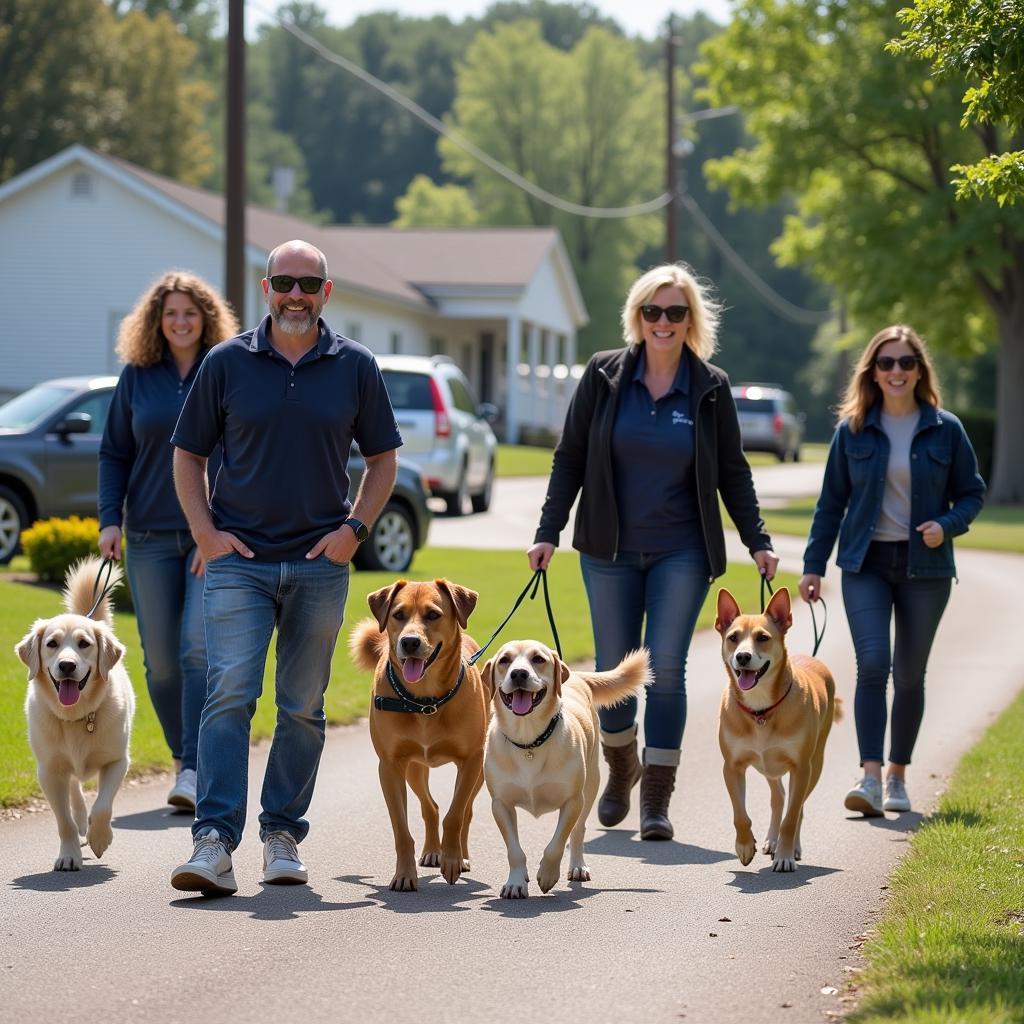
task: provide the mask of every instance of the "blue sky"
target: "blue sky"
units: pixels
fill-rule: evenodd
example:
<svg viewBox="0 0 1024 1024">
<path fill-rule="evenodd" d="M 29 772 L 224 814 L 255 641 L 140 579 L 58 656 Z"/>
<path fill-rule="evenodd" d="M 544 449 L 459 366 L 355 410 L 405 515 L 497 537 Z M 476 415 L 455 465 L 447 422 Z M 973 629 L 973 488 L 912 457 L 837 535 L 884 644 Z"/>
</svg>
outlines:
<svg viewBox="0 0 1024 1024">
<path fill-rule="evenodd" d="M 730 8 L 729 0 L 680 0 L 674 3 L 663 0 L 591 0 L 594 6 L 604 14 L 615 19 L 630 34 L 652 38 L 657 35 L 670 11 L 683 15 L 702 10 L 716 20 L 723 23 L 728 20 Z M 392 0 L 388 3 L 377 0 L 317 0 L 318 4 L 328 12 L 328 21 L 340 27 L 351 23 L 359 15 L 378 10 L 396 10 L 408 16 L 425 17 L 442 13 L 457 21 L 469 15 L 480 15 L 490 4 L 491 0 Z M 246 14 L 247 27 L 252 28 L 266 19 L 250 7 Z M 271 10 L 277 7 L 275 0 L 258 0 L 259 6 Z"/>
</svg>

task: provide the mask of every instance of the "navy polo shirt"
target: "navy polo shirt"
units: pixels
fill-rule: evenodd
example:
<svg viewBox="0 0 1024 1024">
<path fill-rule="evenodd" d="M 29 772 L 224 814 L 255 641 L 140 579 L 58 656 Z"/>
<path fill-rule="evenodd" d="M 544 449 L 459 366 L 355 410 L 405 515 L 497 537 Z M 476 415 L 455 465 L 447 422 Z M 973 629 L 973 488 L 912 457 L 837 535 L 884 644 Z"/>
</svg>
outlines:
<svg viewBox="0 0 1024 1024">
<path fill-rule="evenodd" d="M 178 501 L 173 483 L 172 454 L 168 442 L 205 353 L 203 349 L 183 381 L 172 356 L 167 350 L 161 362 L 147 367 L 126 366 L 122 371 L 111 402 L 99 451 L 99 469 L 98 500 L 100 528 L 116 525 L 135 530 L 188 530 L 188 524 Z"/>
<path fill-rule="evenodd" d="M 295 366 L 271 347 L 269 315 L 259 327 L 215 347 L 204 361 L 180 416 L 170 443 L 199 456 L 208 456 L 221 441 L 223 461 L 210 498 L 214 525 L 241 538 L 261 561 L 301 560 L 321 537 L 339 527 L 351 510 L 347 464 L 353 439 L 366 457 L 397 449 L 402 441 L 383 379 L 374 357 L 364 346 L 338 335 L 320 320 L 318 341 Z"/>
<path fill-rule="evenodd" d="M 641 352 L 631 380 L 623 382 L 612 432 L 612 462 L 619 523 L 618 549 L 622 551 L 652 553 L 703 547 L 695 482 L 695 429 L 691 406 L 689 364 L 686 358 L 681 359 L 672 389 L 655 402 L 644 383 L 647 353 Z"/>
</svg>

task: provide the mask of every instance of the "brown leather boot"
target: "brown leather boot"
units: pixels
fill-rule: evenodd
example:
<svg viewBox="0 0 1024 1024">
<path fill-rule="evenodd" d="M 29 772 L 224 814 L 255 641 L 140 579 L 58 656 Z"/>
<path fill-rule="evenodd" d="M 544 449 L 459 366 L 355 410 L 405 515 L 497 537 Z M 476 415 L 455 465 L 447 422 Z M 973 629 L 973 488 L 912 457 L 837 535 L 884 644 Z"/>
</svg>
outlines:
<svg viewBox="0 0 1024 1024">
<path fill-rule="evenodd" d="M 630 805 L 630 793 L 642 776 L 642 768 L 638 756 L 635 735 L 633 741 L 623 746 L 610 746 L 602 741 L 602 751 L 609 770 L 607 783 L 598 804 L 598 817 L 601 824 L 607 827 L 619 824 L 627 815 Z"/>
<path fill-rule="evenodd" d="M 643 764 L 640 797 L 640 810 L 641 820 L 640 835 L 642 840 L 671 840 L 675 831 L 668 817 L 669 802 L 674 788 L 677 766 Z"/>
</svg>

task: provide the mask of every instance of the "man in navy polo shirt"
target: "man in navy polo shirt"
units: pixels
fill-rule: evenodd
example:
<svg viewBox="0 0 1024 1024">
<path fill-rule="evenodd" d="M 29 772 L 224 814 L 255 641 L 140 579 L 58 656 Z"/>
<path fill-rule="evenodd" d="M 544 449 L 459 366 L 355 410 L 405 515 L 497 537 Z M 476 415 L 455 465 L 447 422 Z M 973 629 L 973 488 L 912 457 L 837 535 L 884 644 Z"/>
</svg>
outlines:
<svg viewBox="0 0 1024 1024">
<path fill-rule="evenodd" d="M 204 599 L 209 661 L 208 692 L 200 726 L 193 858 L 172 872 L 172 885 L 179 890 L 229 894 L 236 891 L 230 855 L 241 840 L 245 819 L 250 722 L 259 696 L 271 634 L 277 626 L 276 724 L 261 796 L 260 835 L 264 845 L 264 882 L 305 883 L 309 877 L 296 849 L 309 830 L 304 815 L 311 799 L 325 735 L 324 697 L 347 594 L 350 559 L 390 495 L 396 475 L 396 450 L 402 442 L 380 370 L 368 349 L 333 332 L 319 316 L 332 291 L 324 254 L 306 242 L 290 241 L 271 252 L 263 287 L 270 313 L 258 327 L 216 347 L 204 360 L 172 436 L 177 494 L 207 567 Z M 365 457 L 366 470 L 354 503 L 349 501 L 348 455 L 354 439 Z M 220 442 L 224 461 L 209 497 L 205 473 L 206 459 Z"/>
</svg>

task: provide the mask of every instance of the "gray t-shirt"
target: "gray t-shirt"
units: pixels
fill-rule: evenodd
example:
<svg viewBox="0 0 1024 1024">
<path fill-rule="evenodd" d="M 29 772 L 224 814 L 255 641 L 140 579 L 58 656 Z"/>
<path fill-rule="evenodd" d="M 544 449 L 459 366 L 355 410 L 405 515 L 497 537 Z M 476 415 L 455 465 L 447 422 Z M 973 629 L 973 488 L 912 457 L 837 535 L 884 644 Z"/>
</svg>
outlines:
<svg viewBox="0 0 1024 1024">
<path fill-rule="evenodd" d="M 881 510 L 872 540 L 890 542 L 909 541 L 911 527 L 911 468 L 910 452 L 911 444 L 919 419 L 919 410 L 915 409 L 912 413 L 902 416 L 896 416 L 881 412 L 880 424 L 890 443 L 890 450 Z"/>
</svg>

